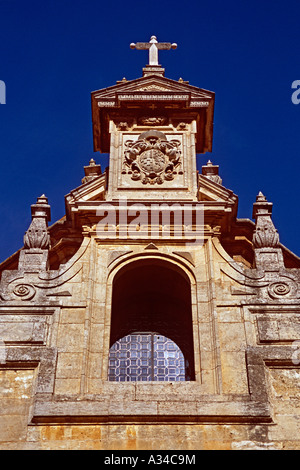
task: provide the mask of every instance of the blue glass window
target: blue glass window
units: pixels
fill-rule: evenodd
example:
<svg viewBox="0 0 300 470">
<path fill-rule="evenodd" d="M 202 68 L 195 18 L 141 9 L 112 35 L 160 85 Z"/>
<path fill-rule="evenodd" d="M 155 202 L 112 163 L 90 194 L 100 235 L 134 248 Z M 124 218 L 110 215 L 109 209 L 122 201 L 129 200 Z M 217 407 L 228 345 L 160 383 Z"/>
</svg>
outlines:
<svg viewBox="0 0 300 470">
<path fill-rule="evenodd" d="M 109 368 L 108 377 L 109 381 L 127 382 L 132 381 L 181 381 L 190 380 L 186 375 L 186 362 L 182 352 L 175 342 L 165 336 L 155 333 L 135 333 L 123 337 L 117 341 L 111 346 L 109 356 Z"/>
</svg>

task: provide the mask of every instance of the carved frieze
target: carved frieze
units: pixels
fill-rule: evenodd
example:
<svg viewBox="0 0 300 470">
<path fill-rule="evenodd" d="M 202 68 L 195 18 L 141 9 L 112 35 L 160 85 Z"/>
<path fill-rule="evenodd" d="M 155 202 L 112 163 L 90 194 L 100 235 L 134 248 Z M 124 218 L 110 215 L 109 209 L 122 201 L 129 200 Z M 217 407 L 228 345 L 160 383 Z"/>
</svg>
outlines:
<svg viewBox="0 0 300 470">
<path fill-rule="evenodd" d="M 182 166 L 180 145 L 180 141 L 176 139 L 168 140 L 164 133 L 154 130 L 150 130 L 140 134 L 137 141 L 129 140 L 125 141 L 125 149 L 122 174 L 131 174 L 131 180 L 139 180 L 144 184 L 161 184 L 165 181 L 173 180 L 177 174 L 182 174 Z"/>
<path fill-rule="evenodd" d="M 137 91 L 169 91 L 169 89 L 165 87 L 154 84 L 150 84 L 145 86 L 137 88 Z"/>
</svg>

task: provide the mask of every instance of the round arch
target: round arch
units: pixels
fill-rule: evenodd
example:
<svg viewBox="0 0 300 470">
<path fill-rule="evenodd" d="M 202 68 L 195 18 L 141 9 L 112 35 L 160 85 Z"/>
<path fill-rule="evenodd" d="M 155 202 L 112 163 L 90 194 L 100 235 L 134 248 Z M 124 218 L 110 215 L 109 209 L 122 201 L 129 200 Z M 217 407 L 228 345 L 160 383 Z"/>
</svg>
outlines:
<svg viewBox="0 0 300 470">
<path fill-rule="evenodd" d="M 108 285 L 112 285 L 115 278 L 118 274 L 120 270 L 126 269 L 130 269 L 130 266 L 135 262 L 147 260 L 155 260 L 167 263 L 170 268 L 178 272 L 188 280 L 193 287 L 196 283 L 195 274 L 189 262 L 186 262 L 182 257 L 178 257 L 172 254 L 169 254 L 158 251 L 159 252 L 152 252 L 146 251 L 141 253 L 128 253 L 125 257 L 121 255 L 123 257 L 121 259 L 117 259 L 110 264 L 110 268 L 107 281 Z"/>
<path fill-rule="evenodd" d="M 158 256 L 144 256 L 126 261 L 116 272 L 112 281 L 111 323 L 110 336 L 110 349 L 119 341 L 130 335 L 155 335 L 162 343 L 162 338 L 167 338 L 166 348 L 173 349 L 175 344 L 182 353 L 185 361 L 185 380 L 194 380 L 195 376 L 194 367 L 194 359 L 192 319 L 191 284 L 190 275 L 176 263 Z"/>
</svg>

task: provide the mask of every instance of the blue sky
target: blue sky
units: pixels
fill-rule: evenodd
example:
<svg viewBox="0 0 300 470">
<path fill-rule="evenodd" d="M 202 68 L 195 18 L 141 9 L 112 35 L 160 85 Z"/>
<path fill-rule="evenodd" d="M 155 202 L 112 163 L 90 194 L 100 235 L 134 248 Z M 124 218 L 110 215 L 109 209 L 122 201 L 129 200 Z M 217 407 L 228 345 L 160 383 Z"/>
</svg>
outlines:
<svg viewBox="0 0 300 470">
<path fill-rule="evenodd" d="M 178 48 L 174 51 L 161 51 L 159 58 L 168 78 L 188 80 L 192 85 L 216 92 L 213 153 L 197 157 L 199 168 L 210 159 L 219 166 L 223 184 L 239 196 L 239 217 L 252 218 L 252 203 L 261 190 L 273 204 L 273 219 L 283 244 L 300 257 L 298 232 L 299 228 L 300 122 L 300 106 L 292 103 L 292 82 L 300 79 L 300 47 L 299 0 L 273 1 L 202 0 L 149 2 L 117 0 L 110 2 L 87 0 L 38 1 L 0 0 L 0 79 L 6 83 L 6 105 L 0 105 L 0 149 L 1 167 L 0 212 L 0 262 L 23 246 L 23 235 L 31 222 L 30 207 L 43 192 L 48 197 L 52 213 L 52 223 L 64 216 L 64 195 L 81 184 L 84 167 L 92 157 L 105 168 L 108 158 L 93 152 L 90 97 L 92 91 L 112 85 L 124 77 L 130 80 L 142 76 L 142 68 L 147 64 L 147 51 L 130 50 L 130 42 L 148 41 L 155 34 L 160 41 L 177 42 Z"/>
</svg>

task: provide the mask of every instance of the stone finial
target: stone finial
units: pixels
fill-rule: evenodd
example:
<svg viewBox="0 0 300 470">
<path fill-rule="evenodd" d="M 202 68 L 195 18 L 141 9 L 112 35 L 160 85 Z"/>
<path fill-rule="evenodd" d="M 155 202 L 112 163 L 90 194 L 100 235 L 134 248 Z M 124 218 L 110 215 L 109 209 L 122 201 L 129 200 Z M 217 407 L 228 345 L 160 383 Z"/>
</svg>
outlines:
<svg viewBox="0 0 300 470">
<path fill-rule="evenodd" d="M 207 164 L 203 166 L 202 167 L 202 175 L 203 175 L 212 181 L 216 183 L 221 185 L 222 184 L 222 180 L 220 176 L 219 175 L 219 166 L 217 165 L 213 165 L 211 161 L 209 159 L 207 163 Z"/>
<path fill-rule="evenodd" d="M 101 169 L 101 165 L 97 165 L 94 159 L 91 159 L 88 166 L 84 166 L 85 177 L 82 180 L 82 184 L 84 184 L 88 182 L 101 175 L 102 173 Z"/>
<path fill-rule="evenodd" d="M 44 271 L 48 269 L 48 257 L 50 246 L 50 236 L 48 230 L 48 223 L 51 219 L 50 208 L 47 197 L 43 194 L 41 197 L 37 198 L 37 202 L 31 206 L 32 221 L 24 236 L 24 246 L 20 253 L 18 269 L 21 271 L 34 273 Z"/>
<path fill-rule="evenodd" d="M 179 83 L 188 84 L 189 84 L 189 81 L 184 80 L 181 76 L 178 80 Z"/>
<path fill-rule="evenodd" d="M 253 218 L 255 219 L 256 225 L 255 231 L 253 237 L 253 243 L 255 248 L 278 247 L 279 243 L 279 236 L 277 231 L 273 223 L 271 218 L 272 212 L 272 208 L 273 204 L 266 199 L 266 198 L 261 191 L 256 197 L 256 201 L 253 206 Z"/>
<path fill-rule="evenodd" d="M 32 221 L 27 231 L 24 236 L 24 248 L 27 249 L 35 248 L 42 249 L 50 249 L 50 238 L 47 227 L 50 220 L 50 208 L 47 197 L 43 194 L 41 197 L 37 198 L 37 203 L 32 205 L 31 208 Z"/>
<path fill-rule="evenodd" d="M 284 262 L 282 250 L 279 244 L 279 236 L 271 218 L 273 204 L 266 199 L 266 198 L 261 191 L 257 196 L 256 201 L 253 206 L 253 217 L 255 220 L 255 230 L 253 236 L 253 242 L 255 258 L 255 264 L 257 269 L 267 272 L 277 272 L 284 267 Z"/>
</svg>

